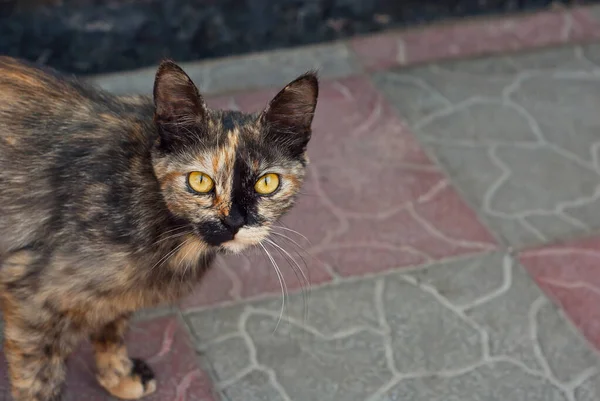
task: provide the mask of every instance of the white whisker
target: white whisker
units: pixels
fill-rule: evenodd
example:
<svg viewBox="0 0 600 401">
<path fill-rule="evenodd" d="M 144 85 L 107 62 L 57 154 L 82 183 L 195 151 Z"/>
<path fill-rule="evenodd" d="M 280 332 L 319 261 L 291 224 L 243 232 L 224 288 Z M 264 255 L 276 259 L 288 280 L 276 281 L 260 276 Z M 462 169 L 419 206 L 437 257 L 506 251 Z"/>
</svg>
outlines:
<svg viewBox="0 0 600 401">
<path fill-rule="evenodd" d="M 278 233 L 272 230 L 271 234 L 282 238 L 287 241 L 291 243 L 295 246 L 301 251 L 311 258 L 314 259 L 314 257 L 300 244 L 288 236 L 281 233 Z M 310 276 L 310 271 L 308 267 L 308 265 L 305 258 L 298 252 L 295 253 L 301 258 L 303 263 L 305 267 L 308 271 L 309 275 Z M 310 278 L 309 276 L 309 282 L 310 284 Z"/>
<path fill-rule="evenodd" d="M 192 233 L 189 226 L 179 226 L 161 233 L 161 238 L 160 238 L 153 244 L 155 245 L 165 241 L 187 233 Z M 179 230 L 187 230 L 184 232 L 178 232 L 176 231 L 181 231 Z M 175 233 L 174 234 L 168 235 L 166 235 L 171 233 Z"/>
<path fill-rule="evenodd" d="M 275 231 L 271 231 L 271 234 L 281 237 L 291 242 L 298 247 L 302 249 L 304 249 L 303 248 L 299 243 L 288 236 L 282 233 L 279 233 Z"/>
<path fill-rule="evenodd" d="M 166 241 L 172 239 L 188 234 L 192 234 L 192 231 L 184 231 L 186 232 L 176 233 L 171 235 L 160 239 L 155 242 L 154 245 L 156 245 L 158 244 Z"/>
<path fill-rule="evenodd" d="M 288 231 L 293 233 L 301 237 L 305 240 L 310 244 L 310 240 L 305 236 L 297 231 L 283 226 L 274 225 L 271 227 Z"/>
<path fill-rule="evenodd" d="M 284 253 L 295 265 L 301 273 L 305 283 L 310 286 L 310 281 L 297 261 L 292 257 L 290 253 L 278 244 L 272 240 L 270 239 L 266 239 L 265 241 L 275 247 L 280 251 Z"/>
<path fill-rule="evenodd" d="M 166 231 L 162 233 L 163 235 L 166 234 L 182 229 L 186 229 L 190 227 L 186 225 L 181 225 L 183 226 L 178 226 L 169 230 Z"/>
<path fill-rule="evenodd" d="M 305 322 L 308 318 L 308 301 L 309 293 L 311 285 L 310 281 L 303 270 L 298 263 L 292 256 L 289 252 L 279 245 L 272 240 L 266 239 L 265 241 L 277 249 L 282 256 L 288 260 L 288 263 L 294 272 L 297 278 L 301 283 L 303 298 L 303 307 L 304 317 Z M 297 272 L 301 273 L 302 279 L 298 276 Z M 290 262 L 290 261 L 296 266 L 297 270 L 294 267 Z"/>
<path fill-rule="evenodd" d="M 153 270 L 160 265 L 161 266 L 171 257 L 177 252 L 177 250 L 184 246 L 191 239 L 187 239 L 184 241 L 169 252 L 158 261 L 150 270 L 151 271 Z"/>
<path fill-rule="evenodd" d="M 183 287 L 184 283 L 185 275 L 190 266 L 190 263 L 187 263 L 187 258 L 192 250 L 195 248 L 191 247 L 190 247 L 183 257 L 181 259 L 179 262 L 178 270 L 181 266 L 182 261 L 183 262 L 186 262 L 186 264 L 184 268 L 184 270 L 181 276 L 181 284 Z"/>
<path fill-rule="evenodd" d="M 287 286 L 283 277 L 283 275 L 280 270 L 274 259 L 263 244 L 259 242 L 259 244 L 266 254 L 271 262 L 273 266 L 278 277 L 282 293 L 282 304 L 280 314 L 278 320 L 274 329 L 273 333 L 276 332 L 283 316 L 285 308 L 285 304 L 287 293 Z"/>
</svg>

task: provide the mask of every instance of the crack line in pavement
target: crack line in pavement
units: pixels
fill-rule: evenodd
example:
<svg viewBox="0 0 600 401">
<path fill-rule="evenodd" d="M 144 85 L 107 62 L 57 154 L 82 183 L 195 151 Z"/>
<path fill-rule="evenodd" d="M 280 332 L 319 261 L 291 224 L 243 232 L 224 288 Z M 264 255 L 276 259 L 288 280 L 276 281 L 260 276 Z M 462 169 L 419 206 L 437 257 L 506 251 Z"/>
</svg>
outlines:
<svg viewBox="0 0 600 401">
<path fill-rule="evenodd" d="M 435 111 L 419 120 L 411 125 L 412 131 L 421 131 L 425 127 L 432 123 L 436 120 L 440 118 L 449 116 L 463 110 L 467 109 L 473 105 L 481 103 L 485 103 L 486 101 L 490 100 L 496 103 L 500 103 L 493 99 L 489 99 L 489 98 L 478 95 L 474 95 L 474 96 L 445 108 Z"/>
<path fill-rule="evenodd" d="M 453 103 L 438 90 L 422 78 L 413 76 L 408 74 L 391 72 L 386 76 L 397 82 L 413 84 L 423 90 L 428 92 L 432 95 L 434 99 L 441 101 L 446 108 L 452 107 Z"/>
<path fill-rule="evenodd" d="M 526 220 L 528 216 L 524 216 L 522 215 L 517 218 L 517 220 L 524 228 L 528 230 L 537 237 L 540 242 L 544 243 L 548 241 L 548 240 L 549 239 L 530 222 Z"/>
<path fill-rule="evenodd" d="M 548 278 L 540 278 L 539 281 L 550 285 L 556 287 L 570 290 L 579 289 L 587 289 L 595 294 L 600 296 L 600 288 L 597 287 L 589 283 L 583 282 L 578 280 L 574 281 L 568 281 L 556 280 Z"/>
<path fill-rule="evenodd" d="M 590 65 L 597 66 L 590 71 L 576 70 L 558 70 L 550 71 L 525 69 L 517 72 L 511 82 L 502 89 L 501 99 L 497 99 L 478 95 L 474 95 L 464 100 L 450 104 L 423 117 L 410 126 L 415 130 L 425 135 L 424 141 L 433 143 L 475 147 L 484 147 L 488 149 L 489 158 L 495 166 L 501 170 L 501 177 L 494 181 L 484 195 L 482 206 L 484 212 L 492 216 L 511 220 L 518 219 L 521 226 L 532 234 L 540 241 L 547 241 L 547 236 L 524 218 L 542 212 L 538 210 L 527 210 L 517 213 L 509 214 L 496 211 L 491 206 L 497 190 L 506 182 L 510 180 L 514 173 L 499 157 L 496 151 L 498 145 L 505 144 L 501 141 L 488 142 L 461 140 L 449 140 L 437 138 L 429 138 L 425 128 L 431 123 L 437 119 L 449 116 L 475 105 L 488 104 L 501 104 L 509 107 L 525 119 L 531 131 L 538 140 L 532 144 L 526 143 L 510 143 L 510 146 L 530 149 L 547 148 L 579 166 L 600 174 L 599 149 L 600 143 L 595 142 L 591 145 L 592 161 L 588 162 L 576 154 L 548 140 L 544 135 L 542 130 L 534 116 L 524 107 L 510 97 L 521 88 L 522 84 L 529 79 L 547 77 L 554 79 L 591 79 L 595 81 L 600 80 L 600 68 L 586 58 L 582 49 L 578 47 L 574 53 L 577 57 L 586 59 Z M 553 215 L 570 225 L 578 229 L 591 230 L 586 223 L 566 213 L 564 209 L 571 207 L 581 207 L 592 203 L 600 199 L 600 194 L 597 190 L 593 196 L 582 197 L 572 200 L 558 202 L 555 208 L 545 214 Z M 398 75 L 393 73 L 389 75 L 392 80 L 411 83 L 420 88 L 431 97 L 438 99 L 437 88 L 424 78 L 407 75 Z M 435 65 L 429 68 L 436 74 L 454 73 Z"/>
<path fill-rule="evenodd" d="M 356 137 L 371 131 L 373 126 L 377 123 L 381 121 L 381 117 L 383 113 L 383 99 L 382 95 L 377 94 L 375 99 L 375 103 L 371 112 L 366 116 L 362 117 L 363 122 L 352 130 L 352 135 Z"/>
<path fill-rule="evenodd" d="M 591 367 L 586 369 L 582 372 L 576 377 L 564 386 L 574 393 L 582 386 L 583 386 L 586 381 L 598 373 L 599 369 L 596 367 Z"/>
<path fill-rule="evenodd" d="M 527 250 L 521 253 L 521 257 L 526 258 L 532 257 L 565 256 L 572 256 L 573 253 L 596 258 L 600 259 L 600 250 L 578 248 L 566 247 L 560 247 L 558 248 L 546 248 Z"/>
<path fill-rule="evenodd" d="M 380 279 L 376 281 L 375 288 L 374 303 L 378 316 L 379 323 L 383 331 L 385 352 L 388 366 L 393 376 L 400 375 L 395 363 L 392 343 L 391 334 L 391 328 L 386 318 L 384 302 L 384 295 L 385 285 L 384 280 Z"/>
<path fill-rule="evenodd" d="M 492 244 L 466 240 L 458 240 L 448 237 L 447 235 L 440 231 L 433 225 L 419 214 L 416 210 L 413 204 L 407 205 L 407 210 L 412 217 L 421 224 L 425 231 L 442 241 L 452 245 L 456 245 L 460 247 L 471 248 L 482 250 L 492 250 L 496 247 Z"/>
<path fill-rule="evenodd" d="M 232 332 L 220 335 L 210 340 L 201 342 L 196 346 L 196 350 L 201 352 L 205 352 L 213 346 L 215 346 L 227 341 L 238 338 L 243 340 L 238 331 Z"/>
<path fill-rule="evenodd" d="M 248 319 L 252 314 L 253 312 L 250 307 L 246 307 L 240 316 L 238 322 L 238 330 L 247 347 L 249 353 L 250 365 L 239 373 L 233 377 L 222 381 L 220 377 L 218 386 L 222 390 L 234 384 L 241 379 L 254 370 L 261 371 L 267 375 L 272 386 L 280 395 L 284 401 L 292 401 L 288 394 L 278 381 L 275 373 L 271 368 L 261 365 L 258 361 L 257 350 L 252 339 L 246 329 L 246 324 Z"/>
<path fill-rule="evenodd" d="M 546 297 L 540 296 L 535 300 L 534 300 L 530 306 L 529 313 L 528 313 L 530 325 L 529 333 L 535 357 L 542 368 L 543 373 L 552 384 L 563 392 L 569 401 L 576 401 L 574 397 L 574 392 L 570 389 L 564 386 L 555 376 L 544 354 L 538 338 L 538 330 L 537 317 L 539 312 L 543 306 L 547 305 Z"/>
<path fill-rule="evenodd" d="M 336 236 L 341 235 L 348 231 L 350 225 L 348 220 L 345 216 L 343 211 L 336 206 L 334 202 L 330 199 L 322 188 L 319 178 L 319 170 L 315 164 L 312 164 L 308 167 L 314 176 L 314 180 L 315 192 L 318 196 L 321 202 L 325 205 L 338 221 L 339 226 L 335 232 L 327 231 L 325 237 L 321 240 L 321 244 L 327 244 Z"/>
<path fill-rule="evenodd" d="M 587 224 L 573 216 L 569 215 L 563 210 L 556 212 L 556 215 L 566 223 L 573 225 L 575 227 L 585 231 L 591 231 L 591 229 Z"/>
<path fill-rule="evenodd" d="M 512 272 L 514 260 L 510 254 L 505 254 L 503 258 L 502 268 L 503 270 L 503 281 L 501 286 L 487 294 L 482 296 L 467 304 L 457 305 L 457 307 L 464 313 L 469 310 L 487 303 L 508 292 L 512 285 Z"/>
<path fill-rule="evenodd" d="M 434 286 L 418 282 L 414 277 L 403 275 L 401 277 L 404 281 L 429 294 L 433 296 L 440 304 L 460 318 L 464 322 L 479 333 L 481 344 L 482 360 L 486 360 L 490 356 L 489 341 L 489 335 L 486 330 L 461 310 L 452 304 L 449 300 L 442 296 Z"/>
<path fill-rule="evenodd" d="M 287 315 L 282 317 L 281 321 L 289 324 L 311 334 L 312 335 L 326 341 L 332 341 L 344 339 L 360 333 L 365 332 L 381 336 L 386 336 L 383 332 L 372 327 L 366 326 L 358 326 L 339 331 L 334 334 L 328 335 L 322 333 L 317 329 Z M 280 314 L 266 309 L 250 307 L 250 315 L 266 316 L 277 320 Z"/>
<path fill-rule="evenodd" d="M 560 40 L 564 43 L 568 42 L 572 35 L 574 31 L 575 26 L 572 14 L 569 12 L 563 14 L 563 19 L 564 23 L 562 27 L 561 26 Z"/>
<path fill-rule="evenodd" d="M 492 206 L 494 195 L 505 182 L 507 182 L 512 173 L 509 167 L 504 164 L 499 158 L 496 153 L 497 151 L 497 146 L 491 146 L 488 150 L 488 155 L 493 164 L 500 170 L 501 174 L 488 188 L 483 197 L 482 207 L 485 213 L 495 217 L 498 217 L 511 216 L 501 212 L 496 212 Z"/>
<path fill-rule="evenodd" d="M 405 373 L 394 377 L 373 395 L 366 400 L 369 401 L 379 401 L 384 394 L 403 381 L 409 380 L 433 378 L 439 378 L 450 379 L 465 375 L 485 367 L 490 367 L 495 364 L 502 363 L 510 364 L 520 369 L 525 373 L 548 382 L 559 390 L 564 390 L 558 386 L 542 373 L 528 367 L 520 361 L 507 356 L 494 356 L 484 360 L 482 360 L 462 368 L 414 373 Z"/>
<path fill-rule="evenodd" d="M 403 65 L 407 64 L 407 55 L 406 46 L 404 41 L 402 38 L 398 38 L 396 44 L 396 51 L 397 51 L 395 59 L 396 61 L 399 65 Z"/>
</svg>

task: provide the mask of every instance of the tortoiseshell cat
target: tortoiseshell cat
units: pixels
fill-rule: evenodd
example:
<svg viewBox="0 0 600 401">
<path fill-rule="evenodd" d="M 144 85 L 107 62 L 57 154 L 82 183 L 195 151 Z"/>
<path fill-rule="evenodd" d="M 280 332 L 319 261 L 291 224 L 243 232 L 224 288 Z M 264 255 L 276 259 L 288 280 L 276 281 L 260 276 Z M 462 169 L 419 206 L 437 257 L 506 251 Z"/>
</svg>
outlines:
<svg viewBox="0 0 600 401">
<path fill-rule="evenodd" d="M 160 64 L 155 79 L 153 97 L 116 97 L 76 81 L 10 58 L 0 57 L 0 276 L 0 295 L 5 323 L 5 353 L 8 361 L 13 396 L 16 401 L 58 401 L 65 377 L 65 359 L 82 337 L 89 336 L 94 347 L 98 382 L 113 395 L 123 399 L 136 399 L 156 391 L 153 373 L 143 361 L 129 358 L 123 339 L 130 314 L 138 309 L 178 299 L 198 282 L 218 251 L 238 252 L 267 238 L 272 224 L 291 206 L 303 180 L 307 159 L 305 154 L 318 95 L 317 75 L 309 72 L 289 84 L 258 114 L 210 110 L 186 73 L 170 60 Z"/>
</svg>

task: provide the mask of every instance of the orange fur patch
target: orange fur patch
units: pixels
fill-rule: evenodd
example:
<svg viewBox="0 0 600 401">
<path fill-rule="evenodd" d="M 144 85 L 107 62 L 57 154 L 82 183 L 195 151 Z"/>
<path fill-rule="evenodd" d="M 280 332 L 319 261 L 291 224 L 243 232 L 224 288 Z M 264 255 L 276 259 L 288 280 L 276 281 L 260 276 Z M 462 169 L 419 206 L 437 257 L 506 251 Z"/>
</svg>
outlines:
<svg viewBox="0 0 600 401">
<path fill-rule="evenodd" d="M 200 258 L 207 250 L 207 245 L 198 238 L 194 236 L 190 235 L 184 240 L 185 244 L 181 246 L 171 259 L 170 265 L 175 267 L 192 265 L 198 262 Z"/>
<path fill-rule="evenodd" d="M 159 182 L 161 189 L 164 190 L 168 184 L 177 179 L 183 175 L 181 172 L 177 171 L 173 172 L 171 172 L 164 175 L 164 176 L 160 177 Z"/>
</svg>

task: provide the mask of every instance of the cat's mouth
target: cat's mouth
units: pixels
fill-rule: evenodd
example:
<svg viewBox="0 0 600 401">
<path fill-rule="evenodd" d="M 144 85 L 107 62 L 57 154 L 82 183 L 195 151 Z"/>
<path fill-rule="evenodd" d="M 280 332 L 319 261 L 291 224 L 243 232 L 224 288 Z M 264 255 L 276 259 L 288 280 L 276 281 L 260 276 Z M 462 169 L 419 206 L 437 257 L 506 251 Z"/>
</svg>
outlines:
<svg viewBox="0 0 600 401">
<path fill-rule="evenodd" d="M 267 226 L 243 226 L 235 233 L 228 230 L 223 230 L 219 227 L 210 226 L 205 224 L 195 230 L 197 235 L 208 245 L 213 248 L 227 252 L 235 253 L 239 253 L 248 248 L 258 245 L 268 237 L 271 229 Z"/>
<path fill-rule="evenodd" d="M 268 227 L 264 227 L 243 227 L 234 235 L 232 239 L 225 241 L 220 244 L 220 247 L 226 251 L 234 253 L 240 253 L 246 249 L 259 244 L 268 237 L 270 231 Z"/>
</svg>

